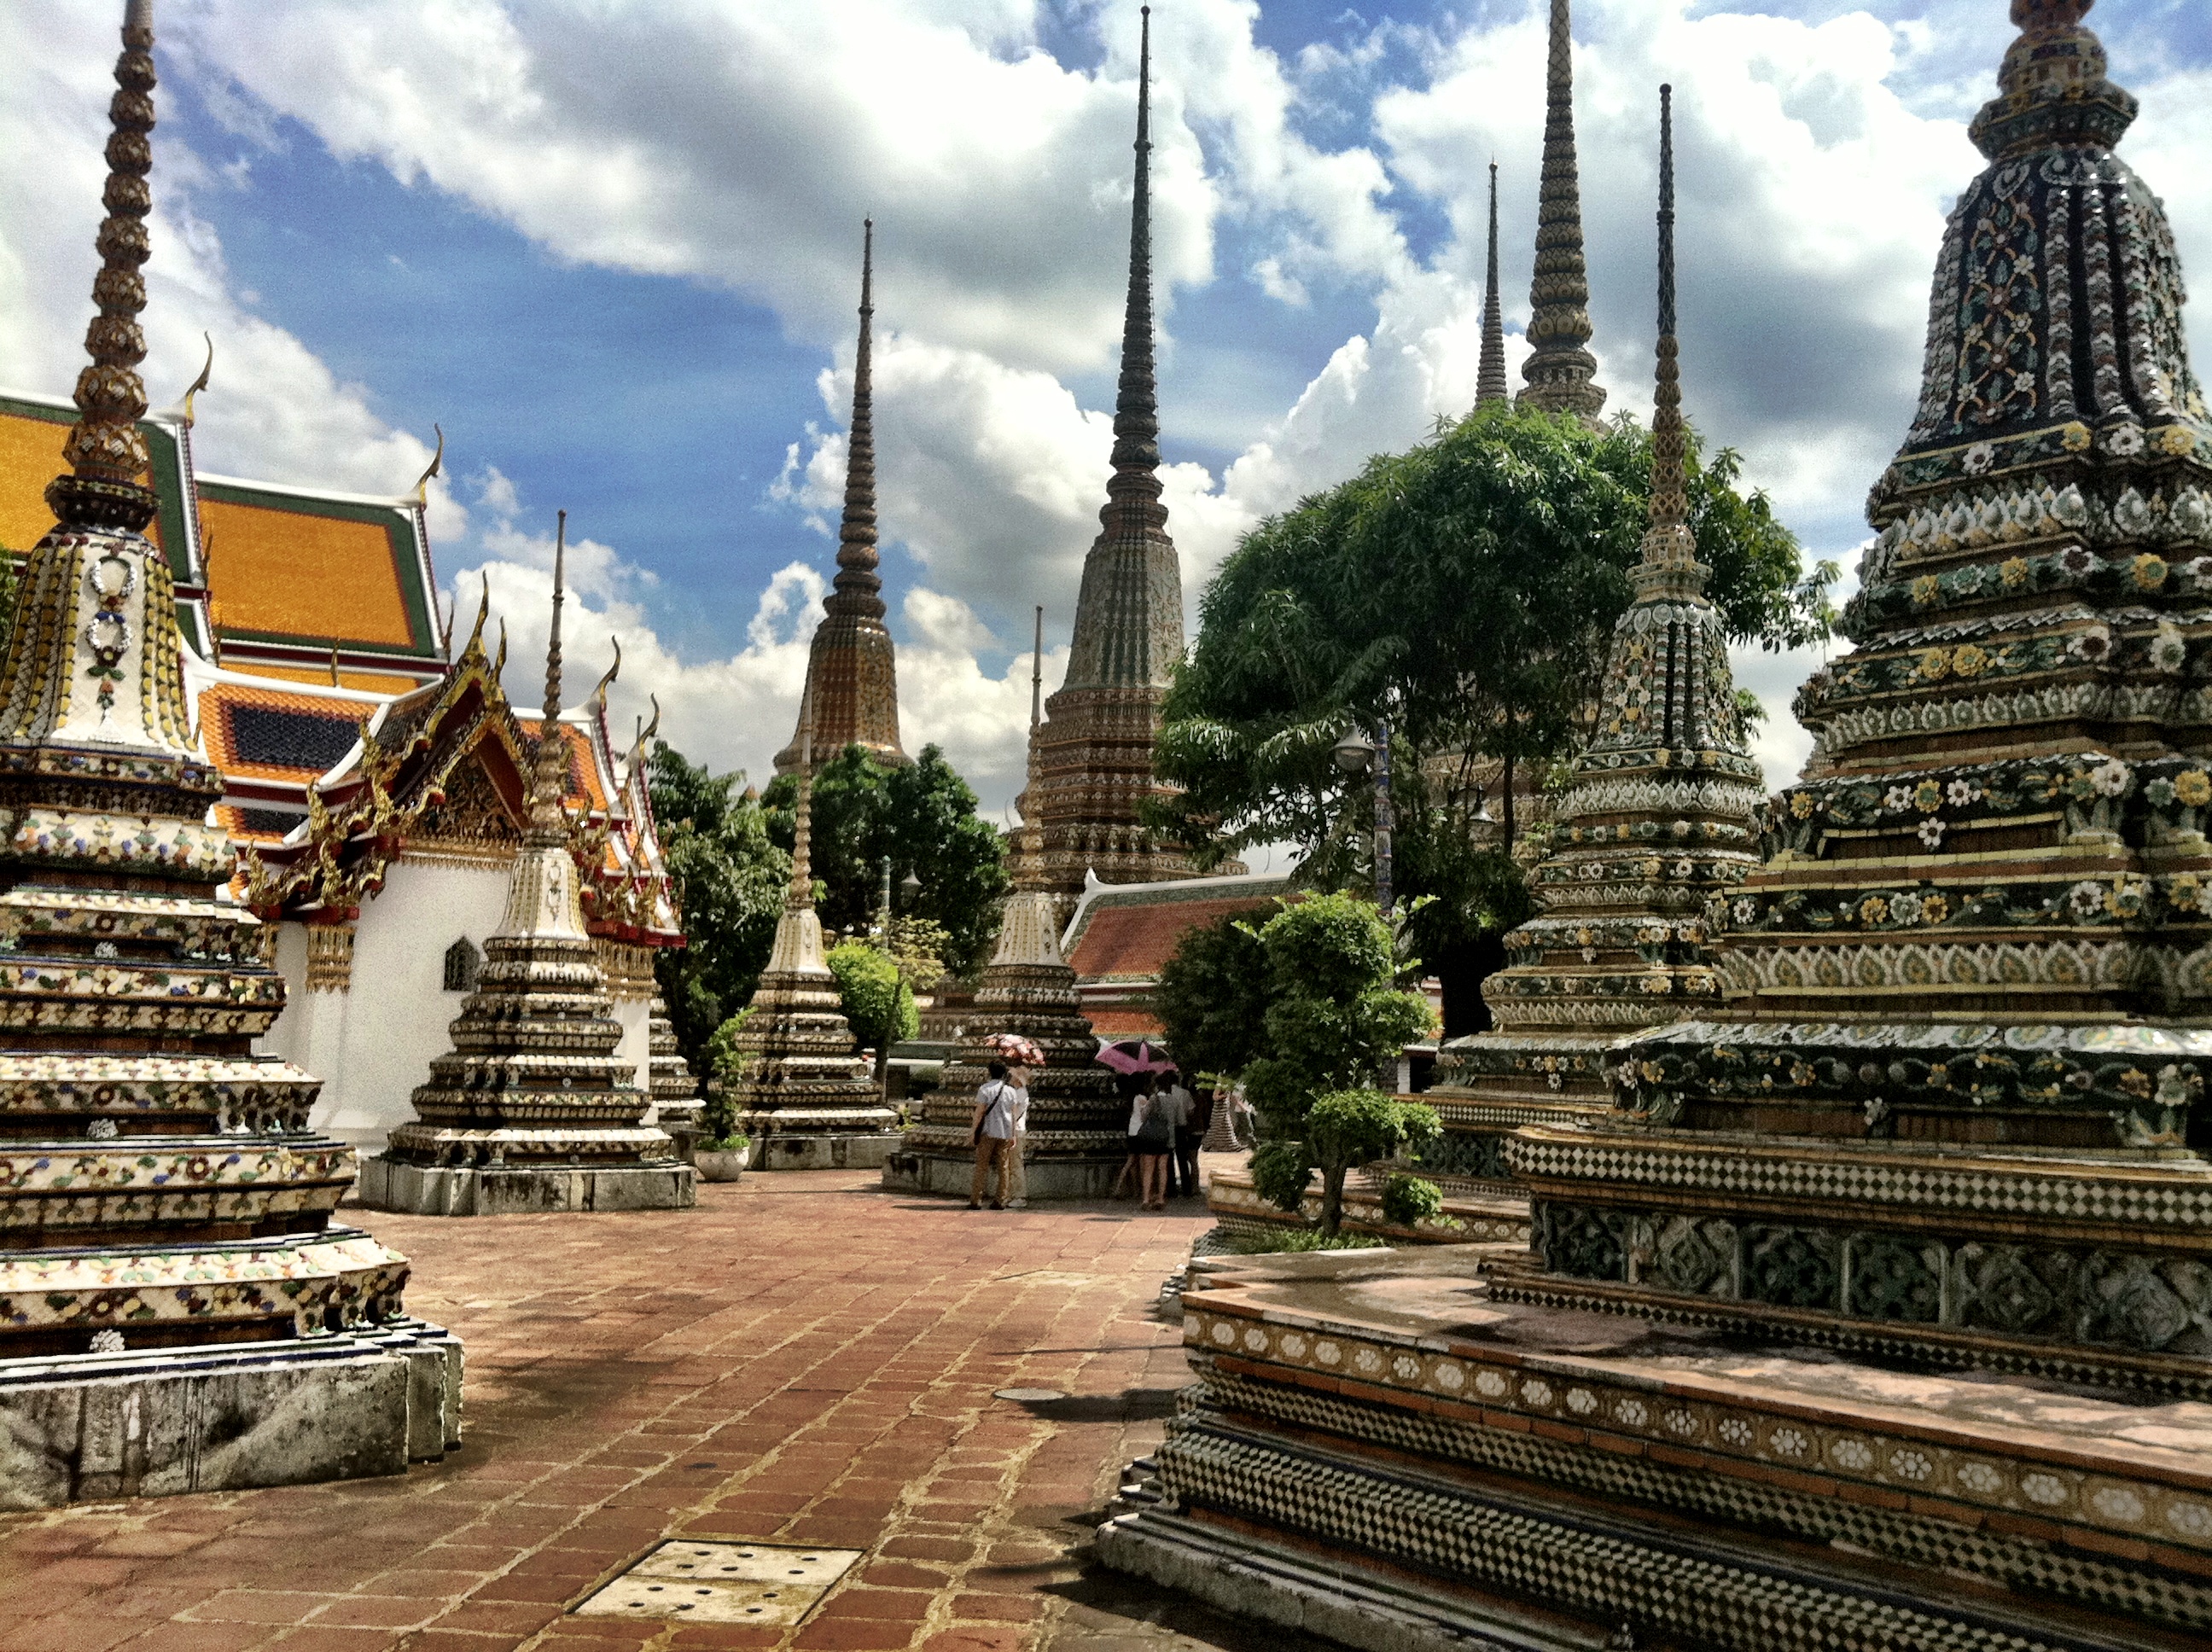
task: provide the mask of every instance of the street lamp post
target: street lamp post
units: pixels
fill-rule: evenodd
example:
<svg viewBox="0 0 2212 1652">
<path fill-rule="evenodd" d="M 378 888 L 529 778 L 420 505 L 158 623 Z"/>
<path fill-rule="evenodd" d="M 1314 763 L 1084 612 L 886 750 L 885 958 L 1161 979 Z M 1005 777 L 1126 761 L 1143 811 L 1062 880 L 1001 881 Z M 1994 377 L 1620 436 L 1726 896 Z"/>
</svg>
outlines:
<svg viewBox="0 0 2212 1652">
<path fill-rule="evenodd" d="M 1387 915 L 1392 906 L 1392 814 L 1390 796 L 1389 728 L 1387 719 L 1377 719 L 1376 741 L 1370 745 L 1355 725 L 1333 748 L 1332 756 L 1339 768 L 1350 776 L 1371 772 L 1375 787 L 1373 847 L 1376 904 Z"/>
<path fill-rule="evenodd" d="M 882 887 L 880 933 L 880 942 L 883 951 L 888 957 L 892 952 L 891 933 L 892 899 L 891 857 L 887 854 L 881 858 Z"/>
</svg>

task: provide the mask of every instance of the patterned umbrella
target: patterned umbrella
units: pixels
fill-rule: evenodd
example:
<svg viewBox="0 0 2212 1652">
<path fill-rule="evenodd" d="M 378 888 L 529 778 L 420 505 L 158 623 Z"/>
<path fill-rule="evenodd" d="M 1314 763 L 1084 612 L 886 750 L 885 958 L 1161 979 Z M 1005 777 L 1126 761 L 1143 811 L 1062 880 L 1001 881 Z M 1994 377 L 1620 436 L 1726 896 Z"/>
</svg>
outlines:
<svg viewBox="0 0 2212 1652">
<path fill-rule="evenodd" d="M 1000 1059 L 1012 1064 L 1042 1067 L 1046 1062 L 1045 1054 L 1038 1046 L 1026 1038 L 1009 1033 L 990 1035 L 983 1041 L 985 1047 Z"/>
<path fill-rule="evenodd" d="M 1175 1064 L 1164 1051 L 1157 1049 L 1147 1039 L 1130 1038 L 1103 1044 L 1095 1059 L 1123 1074 L 1174 1071 Z"/>
</svg>

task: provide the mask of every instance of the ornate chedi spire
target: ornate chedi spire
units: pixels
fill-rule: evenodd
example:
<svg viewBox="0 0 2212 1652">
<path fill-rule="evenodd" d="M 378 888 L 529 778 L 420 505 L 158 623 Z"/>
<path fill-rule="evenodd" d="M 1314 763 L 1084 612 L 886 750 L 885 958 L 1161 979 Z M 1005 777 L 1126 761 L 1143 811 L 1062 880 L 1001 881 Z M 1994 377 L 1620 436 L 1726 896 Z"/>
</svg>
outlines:
<svg viewBox="0 0 2212 1652">
<path fill-rule="evenodd" d="M 826 762 L 857 743 L 881 763 L 904 764 L 910 761 L 900 744 L 894 643 L 884 623 L 886 607 L 880 595 L 872 402 L 872 220 L 864 222 L 864 258 L 853 408 L 848 444 L 848 472 L 836 579 L 811 647 L 806 691 L 813 707 L 813 748 Z M 778 774 L 792 772 L 799 762 L 802 734 L 798 731 L 775 762 Z"/>
<path fill-rule="evenodd" d="M 1489 187 L 1486 270 L 1481 342 L 1478 375 L 1477 405 L 1506 402 L 1509 397 L 1504 361 L 1504 337 L 1498 265 L 1498 167 L 1494 161 L 1489 166 Z"/>
<path fill-rule="evenodd" d="M 1526 386 L 1520 394 L 1519 405 L 1550 412 L 1571 412 L 1594 422 L 1607 395 L 1595 381 L 1595 361 L 1585 347 L 1592 336 L 1574 131 L 1570 0 L 1551 0 L 1547 100 L 1531 314 L 1526 334 L 1532 352 L 1522 367 Z"/>
<path fill-rule="evenodd" d="M 530 767 L 524 839 L 509 873 L 505 915 L 486 943 L 477 984 L 452 1025 L 453 1049 L 432 1061 L 429 1078 L 411 1097 L 417 1120 L 392 1130 L 386 1153 L 365 1166 L 361 1197 L 370 1205 L 437 1216 L 688 1207 L 696 1200 L 693 1169 L 677 1160 L 671 1137 L 643 1120 L 651 1097 L 635 1084 L 635 1065 L 617 1054 L 623 1035 L 584 915 L 572 824 L 565 808 L 573 756 L 561 723 L 561 616 L 565 599 L 565 511 L 559 517 L 543 718 Z"/>
<path fill-rule="evenodd" d="M 1649 524 L 1634 572 L 1635 599 L 1616 624 L 1599 702 L 1595 738 L 1577 761 L 1558 811 L 1549 853 L 1531 875 L 1542 914 L 1506 936 L 1509 964 L 1483 983 L 1495 1029 L 1449 1042 L 1439 1054 L 1440 1084 L 1428 1093 L 1449 1131 L 1443 1147 L 1426 1156 L 1433 1168 L 1508 1193 L 1504 1139 L 1521 1124 L 1592 1116 L 1608 1106 L 1607 1049 L 1626 1030 L 1717 1011 L 1720 983 L 1707 956 L 1707 906 L 1755 867 L 1753 823 L 1760 805 L 1761 770 L 1745 748 L 1721 618 L 1704 593 L 1708 574 L 1688 529 L 1674 306 L 1671 88 L 1662 88 L 1658 257 L 1658 337 Z"/>
<path fill-rule="evenodd" d="M 2081 0 L 2014 0 L 2020 35 L 1972 132 L 1990 163 L 1959 197 L 1937 264 L 1918 416 L 1869 501 L 1876 538 L 1842 628 L 1858 647 L 1805 684 L 1796 710 L 1820 740 L 1820 768 L 1766 806 L 1764 865 L 1733 898 L 1715 957 L 1727 990 L 1726 1018 L 1681 1025 L 1632 1046 L 1618 1073 L 1617 1111 L 1595 1135 L 1524 1133 L 1513 1159 L 1538 1200 L 1545 1269 L 1529 1291 L 1695 1315 L 1885 1355 L 2212 1396 L 2212 1180 L 2203 1084 L 2212 1063 L 2212 926 L 2206 914 L 2212 708 L 2200 688 L 2212 567 L 2212 426 L 2185 349 L 2180 268 L 2159 201 L 2112 149 L 2136 106 L 2109 79 Z"/>
<path fill-rule="evenodd" d="M 822 929 L 814 908 L 811 857 L 813 701 L 811 689 L 801 699 L 792 877 L 768 962 L 733 1046 L 744 1066 L 730 1093 L 738 1127 L 754 1145 L 750 1163 L 757 1169 L 880 1168 L 897 1145 L 896 1117 L 860 1060 L 836 981 L 824 959 Z"/>
<path fill-rule="evenodd" d="M 236 865 L 229 841 L 207 818 L 223 787 L 195 732 L 178 665 L 181 648 L 168 561 L 141 532 L 156 507 L 143 476 L 141 311 L 155 79 L 151 0 L 131 0 L 122 30 L 93 322 L 64 474 L 47 491 L 58 521 L 29 553 L 0 682 L 0 1483 L 10 1507 L 395 1472 L 458 1441 L 459 1345 L 402 1312 L 406 1259 L 334 1217 L 355 1169 L 352 1149 L 307 1128 L 318 1080 L 252 1048 L 276 1020 L 286 997 L 258 921 L 222 893 Z M 410 1357 L 445 1377 L 416 1385 L 410 1417 Z"/>
<path fill-rule="evenodd" d="M 1101 512 L 1102 531 L 1087 554 L 1075 614 L 1069 663 L 1061 687 L 1046 702 L 1048 720 L 1032 733 L 1032 778 L 1017 805 L 1040 837 L 1044 885 L 1065 902 L 1079 893 L 1090 872 L 1111 883 L 1142 882 L 1192 875 L 1185 856 L 1155 844 L 1140 820 L 1143 802 L 1165 789 L 1152 776 L 1152 755 L 1170 674 L 1184 651 L 1179 555 L 1168 534 L 1160 481 L 1149 217 L 1149 8 L 1144 8 L 1128 283 L 1107 504 Z"/>
</svg>

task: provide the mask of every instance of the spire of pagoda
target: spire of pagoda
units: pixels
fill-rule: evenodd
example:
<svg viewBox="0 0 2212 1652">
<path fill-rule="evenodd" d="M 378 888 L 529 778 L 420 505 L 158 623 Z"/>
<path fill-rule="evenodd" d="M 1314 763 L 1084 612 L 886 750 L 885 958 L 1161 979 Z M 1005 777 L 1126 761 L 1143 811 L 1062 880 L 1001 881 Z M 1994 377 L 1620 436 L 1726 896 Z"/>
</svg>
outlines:
<svg viewBox="0 0 2212 1652">
<path fill-rule="evenodd" d="M 1115 472 L 1109 483 L 1109 500 L 1138 497 L 1157 501 L 1162 490 L 1157 474 L 1159 459 L 1150 247 L 1149 173 L 1149 6 L 1141 9 L 1139 82 L 1128 277 L 1121 361 L 1114 427 L 1115 440 L 1111 459 Z"/>
<path fill-rule="evenodd" d="M 1504 353 L 1504 336 L 1498 266 L 1498 165 L 1493 160 L 1489 167 L 1489 189 L 1486 276 L 1476 405 L 1505 402 L 1509 396 Z"/>
<path fill-rule="evenodd" d="M 799 753 L 797 776 L 792 876 L 784 908 L 787 914 L 811 913 L 812 904 L 811 864 L 811 792 L 812 771 L 812 740 L 813 699 L 811 687 L 803 694 L 798 740 Z"/>
<path fill-rule="evenodd" d="M 1652 440 L 1652 465 L 1647 531 L 1641 544 L 1644 565 L 1679 569 L 1695 562 L 1695 544 L 1686 524 L 1686 434 L 1682 416 L 1675 308 L 1674 163 L 1671 118 L 1671 85 L 1661 86 L 1660 201 L 1657 212 L 1658 272 L 1657 339 Z"/>
<path fill-rule="evenodd" d="M 92 292 L 100 313 L 88 326 L 85 343 L 92 362 L 80 374 L 74 396 L 80 415 L 64 446 L 71 473 L 56 478 L 46 489 L 46 500 L 64 527 L 143 530 L 156 513 L 156 496 L 141 480 L 149 467 L 149 455 L 137 422 L 148 411 L 144 387 L 137 369 L 147 352 L 138 318 L 147 301 L 141 268 L 150 252 L 146 218 L 151 209 L 149 135 L 155 125 L 152 0 L 128 0 L 115 78 L 118 88 L 111 104 L 112 133 L 106 150 L 109 170 L 102 199 L 106 211 L 95 241 L 102 261 Z"/>
<path fill-rule="evenodd" d="M 864 251 L 853 404 L 848 440 L 848 471 L 837 556 L 838 569 L 811 645 L 805 690 L 814 723 L 812 745 L 830 759 L 856 743 L 877 762 L 901 766 L 910 761 L 900 745 L 894 644 L 884 623 L 887 606 L 881 597 L 872 416 L 872 219 L 864 220 Z M 803 731 L 798 731 L 774 761 L 778 774 L 793 772 L 799 762 Z"/>
<path fill-rule="evenodd" d="M 831 615 L 848 614 L 880 621 L 887 611 L 880 596 L 872 402 L 872 219 L 864 220 L 864 257 L 854 397 L 848 445 L 848 472 L 837 560 L 839 570 L 824 608 Z"/>
<path fill-rule="evenodd" d="M 1522 369 L 1526 385 L 1519 398 L 1522 405 L 1594 420 L 1607 398 L 1605 390 L 1595 383 L 1595 361 L 1585 347 L 1592 336 L 1573 118 L 1570 0 L 1551 0 L 1547 96 L 1535 263 L 1531 293 L 1532 313 L 1526 334 L 1533 349 Z"/>
<path fill-rule="evenodd" d="M 569 768 L 569 751 L 560 730 L 562 682 L 561 627 L 565 596 L 565 509 L 557 513 L 556 549 L 542 723 L 532 768 L 528 803 L 530 834 L 533 841 L 566 843 L 568 823 L 563 806 Z"/>
</svg>

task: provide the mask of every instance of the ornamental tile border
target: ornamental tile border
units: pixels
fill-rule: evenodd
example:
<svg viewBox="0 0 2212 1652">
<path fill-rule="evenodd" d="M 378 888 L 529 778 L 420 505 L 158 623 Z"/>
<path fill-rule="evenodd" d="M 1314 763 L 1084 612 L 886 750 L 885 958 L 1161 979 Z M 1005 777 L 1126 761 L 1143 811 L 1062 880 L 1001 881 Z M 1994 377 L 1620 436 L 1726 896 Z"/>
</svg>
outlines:
<svg viewBox="0 0 2212 1652">
<path fill-rule="evenodd" d="M 1212 1353 L 1528 1419 L 1540 1418 L 1620 1436 L 1909 1494 L 1946 1497 L 1968 1507 L 2078 1524 L 2130 1538 L 2153 1539 L 2212 1554 L 2212 1471 L 2164 1470 L 2179 1485 L 2160 1484 L 2148 1467 L 2137 1477 L 2090 1472 L 2057 1461 L 2065 1447 L 2044 1455 L 1958 1449 L 1940 1442 L 1942 1424 L 1843 1426 L 1815 1418 L 1817 1405 L 1802 1401 L 1699 1399 L 1648 1378 L 1603 1380 L 1564 1362 L 1478 1351 L 1460 1344 L 1443 1352 L 1432 1337 L 1395 1339 L 1387 1331 L 1328 1323 L 1284 1322 L 1278 1309 L 1233 1308 L 1211 1291 L 1183 1297 L 1186 1345 Z"/>
</svg>

